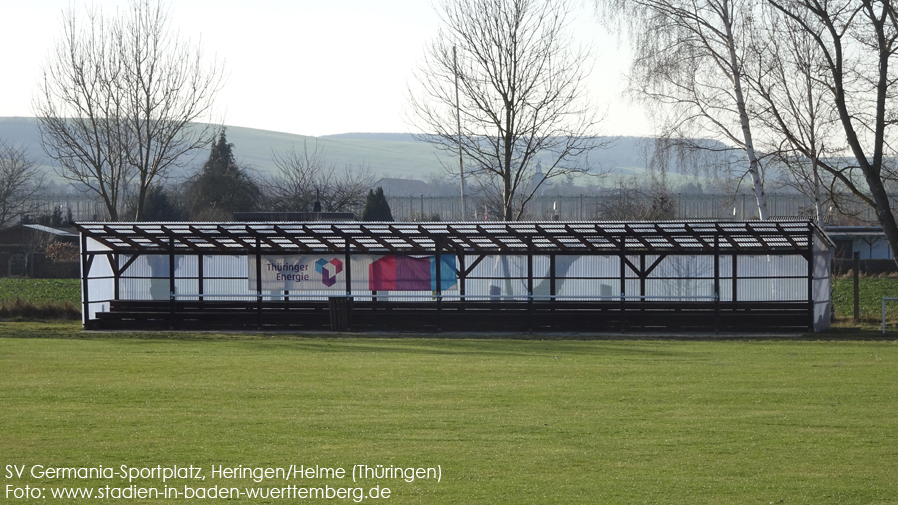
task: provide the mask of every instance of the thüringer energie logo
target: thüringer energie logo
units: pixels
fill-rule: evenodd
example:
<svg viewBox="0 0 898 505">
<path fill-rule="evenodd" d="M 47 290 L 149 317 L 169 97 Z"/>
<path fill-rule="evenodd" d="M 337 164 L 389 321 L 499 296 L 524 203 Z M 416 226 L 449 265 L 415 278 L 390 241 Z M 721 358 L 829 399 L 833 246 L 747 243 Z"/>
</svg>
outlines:
<svg viewBox="0 0 898 505">
<path fill-rule="evenodd" d="M 329 262 L 323 258 L 316 260 L 315 266 L 316 272 L 322 275 L 322 282 L 325 286 L 330 287 L 336 283 L 336 276 L 343 271 L 343 264 L 340 260 L 335 258 Z"/>
</svg>

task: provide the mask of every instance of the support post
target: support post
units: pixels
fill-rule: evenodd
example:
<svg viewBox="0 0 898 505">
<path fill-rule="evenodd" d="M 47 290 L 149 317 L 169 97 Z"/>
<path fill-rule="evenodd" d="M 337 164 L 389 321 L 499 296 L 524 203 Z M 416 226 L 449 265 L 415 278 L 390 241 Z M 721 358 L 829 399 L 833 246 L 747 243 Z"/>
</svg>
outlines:
<svg viewBox="0 0 898 505">
<path fill-rule="evenodd" d="M 645 319 L 646 289 L 646 280 L 647 276 L 646 271 L 646 258 L 645 253 L 640 253 L 640 260 L 639 270 L 638 274 L 640 283 L 640 295 L 641 315 L 639 318 L 643 325 L 643 329 L 645 329 Z"/>
<path fill-rule="evenodd" d="M 643 252 L 640 256 L 640 270 L 638 273 L 640 281 L 640 296 L 645 297 L 646 295 L 646 257 Z M 645 298 L 642 298 L 642 301 L 645 301 Z"/>
<path fill-rule="evenodd" d="M 527 261 L 527 274 L 528 278 L 527 282 L 528 302 L 528 331 L 532 332 L 534 327 L 533 291 L 534 280 L 533 279 L 533 255 L 532 250 L 528 250 Z"/>
<path fill-rule="evenodd" d="M 435 267 L 437 306 L 437 332 L 442 332 L 442 270 L 441 266 L 442 260 L 442 240 L 439 238 L 434 239 L 435 250 Z"/>
<path fill-rule="evenodd" d="M 82 290 L 82 324 L 83 328 L 88 329 L 89 313 L 89 275 L 90 267 L 92 262 L 88 261 L 87 244 L 87 238 L 83 231 L 80 235 L 80 244 L 81 248 L 80 255 L 81 262 Z"/>
<path fill-rule="evenodd" d="M 550 302 L 551 310 L 554 311 L 556 292 L 556 255 L 551 253 L 549 259 L 550 263 L 549 267 L 550 285 Z"/>
<path fill-rule="evenodd" d="M 720 238 L 719 233 L 715 235 L 714 250 L 714 322 L 714 329 L 715 333 L 719 333 L 720 329 L 720 255 L 719 242 Z"/>
<path fill-rule="evenodd" d="M 353 313 L 352 283 L 351 260 L 351 252 L 349 240 L 345 240 L 344 267 L 346 274 L 346 302 L 345 306 L 346 314 L 346 330 L 352 332 Z"/>
<path fill-rule="evenodd" d="M 176 291 L 175 282 L 175 261 L 174 242 L 174 238 L 169 238 L 169 280 L 170 302 L 169 306 L 170 310 L 170 318 L 169 323 L 171 329 L 175 329 L 175 289 Z"/>
<path fill-rule="evenodd" d="M 815 330 L 815 301 L 813 288 L 814 284 L 815 265 L 814 234 L 812 226 L 809 223 L 808 232 L 808 249 L 807 253 L 808 275 L 807 283 L 808 305 L 808 329 L 812 334 Z"/>
<path fill-rule="evenodd" d="M 257 284 L 256 288 L 257 294 L 257 327 L 260 331 L 262 328 L 262 276 L 261 253 L 261 242 L 259 238 L 256 238 L 256 274 Z"/>
<path fill-rule="evenodd" d="M 737 286 L 738 272 L 737 264 L 738 266 L 738 256 L 735 254 L 733 254 L 732 259 L 732 302 L 734 302 L 734 308 L 738 298 L 738 290 Z"/>
<path fill-rule="evenodd" d="M 460 300 L 460 310 L 464 310 L 464 306 L 466 291 L 466 280 L 467 276 L 466 271 L 466 266 L 465 255 L 462 253 L 457 256 L 459 264 L 458 271 L 457 273 L 458 277 Z"/>
<path fill-rule="evenodd" d="M 112 253 L 107 255 L 107 259 L 110 265 L 110 269 L 112 270 L 113 274 L 113 280 L 114 284 L 113 291 L 113 299 L 118 300 L 120 296 L 120 286 L 121 272 L 119 269 L 120 260 L 119 259 L 120 255 L 116 253 Z"/>
<path fill-rule="evenodd" d="M 197 257 L 198 267 L 198 293 L 199 295 L 198 300 L 202 302 L 204 299 L 203 295 L 204 293 L 204 260 L 203 262 L 204 255 L 200 253 Z"/>
<path fill-rule="evenodd" d="M 620 289 L 621 293 L 620 302 L 620 318 L 621 332 L 626 333 L 626 309 L 625 305 L 626 287 L 626 267 L 625 256 L 622 251 L 620 254 Z"/>
<path fill-rule="evenodd" d="M 859 299 L 859 281 L 860 259 L 860 252 L 854 252 L 853 259 L 853 292 L 854 300 L 853 307 L 854 311 L 853 314 L 855 322 L 859 322 L 860 318 Z"/>
</svg>

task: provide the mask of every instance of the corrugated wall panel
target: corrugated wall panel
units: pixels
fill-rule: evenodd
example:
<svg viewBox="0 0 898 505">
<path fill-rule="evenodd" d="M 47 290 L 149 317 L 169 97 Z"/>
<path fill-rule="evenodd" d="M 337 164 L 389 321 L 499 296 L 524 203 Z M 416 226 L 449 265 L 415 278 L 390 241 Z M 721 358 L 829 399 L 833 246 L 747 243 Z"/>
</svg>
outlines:
<svg viewBox="0 0 898 505">
<path fill-rule="evenodd" d="M 772 278 L 770 279 L 739 279 L 737 296 L 739 301 L 800 301 L 808 299 L 808 293 L 807 278 L 782 279 Z"/>
<path fill-rule="evenodd" d="M 720 255 L 719 260 L 720 278 L 732 278 L 733 272 L 733 256 L 727 255 Z"/>
<path fill-rule="evenodd" d="M 96 319 L 96 312 L 104 312 L 109 310 L 109 301 L 114 297 L 114 282 L 112 278 L 97 278 L 89 280 L 88 289 L 88 302 L 87 320 Z M 98 258 L 94 260 L 94 264 L 101 260 L 106 263 L 105 258 Z"/>
<path fill-rule="evenodd" d="M 770 255 L 747 255 L 738 257 L 738 275 L 740 278 L 745 277 L 779 277 L 802 276 L 807 278 L 808 266 L 807 261 L 804 257 L 797 255 L 776 256 Z"/>
<path fill-rule="evenodd" d="M 246 278 L 220 279 L 212 279 L 206 278 L 204 281 L 204 294 L 215 295 L 220 295 L 209 299 L 218 300 L 240 300 L 255 299 L 256 291 L 248 289 L 248 282 Z"/>
<path fill-rule="evenodd" d="M 248 277 L 248 260 L 246 255 L 217 255 L 215 256 L 204 256 L 203 263 L 203 272 L 205 278 L 238 278 L 243 279 L 244 287 L 241 289 L 245 291 Z"/>
<path fill-rule="evenodd" d="M 96 317 L 96 313 L 109 310 L 109 302 L 114 296 L 114 288 L 113 271 L 105 255 L 95 255 L 87 272 L 82 272 L 82 277 L 87 280 L 87 306 L 82 316 L 82 324 Z M 93 238 L 86 238 L 85 243 L 85 249 L 80 252 L 95 251 L 107 251 L 111 249 Z M 84 303 L 84 293 L 82 289 L 82 303 Z M 99 302 L 92 302 L 92 300 L 99 300 Z"/>
<path fill-rule="evenodd" d="M 732 279 L 724 279 L 726 278 L 720 280 L 720 301 L 733 301 Z"/>
<path fill-rule="evenodd" d="M 597 279 L 620 279 L 620 258 L 617 256 L 571 256 L 570 258 L 576 258 L 570 266 L 568 276 L 574 278 L 579 277 Z"/>
<path fill-rule="evenodd" d="M 674 278 L 683 279 L 714 278 L 714 260 L 713 256 L 687 256 L 671 255 L 664 258 L 654 270 L 649 274 L 648 278 Z M 647 259 L 647 268 L 651 263 Z"/>
<path fill-rule="evenodd" d="M 199 261 L 197 256 L 177 255 L 175 257 L 175 274 L 176 278 L 197 278 L 199 273 L 198 268 Z"/>
<path fill-rule="evenodd" d="M 159 283 L 160 281 L 151 279 L 123 278 L 119 282 L 119 295 L 121 300 L 149 300 L 153 299 L 153 290 L 151 290 L 151 282 Z M 165 280 L 166 287 L 169 283 Z"/>
<path fill-rule="evenodd" d="M 199 284 L 198 279 L 175 279 L 175 294 L 180 295 L 193 295 L 198 293 L 199 289 Z M 192 296 L 184 296 L 177 298 L 180 300 L 193 300 L 198 299 L 198 297 Z"/>
<path fill-rule="evenodd" d="M 96 255 L 93 259 L 88 275 L 90 279 L 111 277 L 114 275 L 106 255 Z M 111 298 L 113 293 L 111 291 L 107 298 Z"/>
<path fill-rule="evenodd" d="M 814 331 L 824 331 L 829 329 L 831 324 L 832 310 L 831 273 L 833 252 L 828 241 L 818 233 L 814 233 L 814 243 L 813 288 L 814 312 Z"/>
<path fill-rule="evenodd" d="M 646 296 L 659 297 L 658 299 L 681 301 L 713 301 L 714 291 L 714 285 L 713 278 L 709 279 L 648 279 L 646 282 Z M 696 297 L 708 297 L 706 298 L 694 298 Z M 638 291 L 632 294 L 638 294 Z"/>
</svg>

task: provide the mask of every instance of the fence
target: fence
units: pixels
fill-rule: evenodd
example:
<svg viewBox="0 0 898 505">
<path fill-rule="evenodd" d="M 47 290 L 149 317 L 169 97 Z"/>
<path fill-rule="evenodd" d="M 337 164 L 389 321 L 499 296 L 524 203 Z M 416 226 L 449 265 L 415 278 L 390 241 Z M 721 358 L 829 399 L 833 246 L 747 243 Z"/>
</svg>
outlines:
<svg viewBox="0 0 898 505">
<path fill-rule="evenodd" d="M 0 252 L 0 277 L 11 276 L 21 276 L 37 278 L 78 278 L 80 274 L 80 265 L 78 261 L 53 261 L 47 258 L 46 253 L 12 253 Z"/>
<path fill-rule="evenodd" d="M 671 194 L 673 214 L 672 219 L 752 220 L 758 217 L 756 201 L 752 194 L 727 195 L 717 194 L 676 194 Z M 551 220 L 556 216 L 561 220 L 595 220 L 608 219 L 603 210 L 608 199 L 620 196 L 610 189 L 595 194 L 571 196 L 537 196 L 528 205 L 527 220 Z M 459 196 L 405 195 L 387 195 L 393 218 L 397 221 L 449 221 L 460 220 L 462 216 Z M 106 212 L 102 204 L 84 195 L 78 194 L 48 193 L 34 199 L 31 204 L 34 215 L 50 214 L 57 208 L 71 210 L 74 221 L 93 221 L 106 219 Z M 805 195 L 769 193 L 767 199 L 769 215 L 779 217 L 810 217 L 814 203 Z M 844 206 L 851 217 L 836 217 L 834 224 L 878 223 L 877 218 L 872 209 L 858 202 Z M 480 221 L 488 220 L 495 221 L 499 217 L 487 210 L 484 197 L 466 196 L 465 219 Z M 893 208 L 898 208 L 898 195 L 891 195 Z"/>
<path fill-rule="evenodd" d="M 673 219 L 750 220 L 758 218 L 757 204 L 754 195 L 747 194 L 733 195 L 710 195 L 672 194 Z M 596 220 L 608 219 L 604 211 L 606 200 L 615 196 L 612 189 L 599 194 L 570 196 L 538 196 L 528 204 L 526 219 L 539 220 L 552 220 L 556 216 L 563 221 Z M 461 219 L 460 197 L 454 196 L 406 195 L 387 196 L 394 219 L 398 221 L 452 221 Z M 767 194 L 768 215 L 779 217 L 807 218 L 812 216 L 814 202 L 803 194 Z M 499 220 L 487 210 L 485 198 L 467 196 L 465 204 L 465 216 L 468 221 Z M 852 218 L 840 217 L 835 220 L 844 224 L 877 223 L 873 210 L 861 204 L 857 203 L 847 206 Z M 898 206 L 898 195 L 892 195 L 893 206 Z"/>
</svg>

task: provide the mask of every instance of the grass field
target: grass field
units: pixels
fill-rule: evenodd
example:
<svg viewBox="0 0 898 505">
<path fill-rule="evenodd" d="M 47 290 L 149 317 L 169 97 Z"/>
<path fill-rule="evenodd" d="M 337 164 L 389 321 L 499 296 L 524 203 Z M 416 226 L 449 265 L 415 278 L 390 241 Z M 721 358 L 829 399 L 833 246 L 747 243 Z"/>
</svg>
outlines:
<svg viewBox="0 0 898 505">
<path fill-rule="evenodd" d="M 38 279 L 7 277 L 0 277 L 0 304 L 7 304 L 17 299 L 37 305 L 44 304 L 63 304 L 67 302 L 77 307 L 81 303 L 80 279 Z"/>
<path fill-rule="evenodd" d="M 4 489 L 62 487 L 192 486 L 285 487 L 285 481 L 212 478 L 211 466 L 282 467 L 290 464 L 351 469 L 354 465 L 441 468 L 441 479 L 372 478 L 353 484 L 349 478 L 293 480 L 296 486 L 390 488 L 388 503 L 551 504 L 592 503 L 895 503 L 898 489 L 898 348 L 894 342 L 736 341 L 568 341 L 429 339 L 302 338 L 229 335 L 129 334 L 99 338 L 80 333 L 81 339 L 0 339 L 0 426 L 0 459 L 7 465 L 57 467 L 113 467 L 200 466 L 206 481 L 146 479 L 47 479 L 3 475 Z M 76 325 L 17 323 L 19 328 L 60 337 Z M 108 503 L 116 500 L 70 499 L 60 503 Z M 243 500 L 228 503 L 302 502 L 298 500 Z M 182 499 L 136 501 L 136 503 L 188 503 Z M 8 323 L 1 323 L 0 336 L 17 331 Z"/>
<path fill-rule="evenodd" d="M 870 321 L 881 321 L 882 309 L 882 297 L 898 297 L 898 278 L 893 277 L 875 278 L 860 278 L 859 283 L 859 306 L 861 318 Z M 853 299 L 854 294 L 853 279 L 849 277 L 835 278 L 833 284 L 833 299 L 837 317 L 842 318 L 853 318 Z M 898 320 L 898 302 L 887 302 L 887 318 L 893 321 Z"/>
<path fill-rule="evenodd" d="M 0 278 L 0 320 L 24 321 L 45 320 L 80 320 L 80 285 L 78 279 L 44 279 Z"/>
<path fill-rule="evenodd" d="M 893 336 L 880 341 L 878 330 L 841 327 L 826 335 L 764 340 L 552 340 L 553 336 L 464 339 L 443 335 L 407 338 L 196 333 L 86 333 L 77 322 L 0 322 L 0 480 L 3 486 L 0 503 L 113 503 L 121 500 L 96 495 L 135 488 L 210 489 L 214 486 L 264 489 L 288 487 L 390 489 L 390 497 L 362 500 L 400 504 L 745 503 L 869 504 L 898 502 L 898 345 Z M 314 478 L 286 480 L 214 477 L 212 467 L 284 468 L 292 465 L 344 468 L 350 474 L 355 465 L 439 469 L 441 478 L 408 481 L 397 475 L 363 479 Z M 136 503 L 356 503 L 356 495 L 333 499 L 238 498 L 193 500 L 180 497 L 127 500 Z M 131 471 L 158 467 L 200 467 L 206 480 L 118 477 L 123 464 Z M 35 468 L 114 468 L 117 475 L 100 479 L 54 478 L 28 475 Z M 29 299 L 52 304 L 77 294 L 77 280 L 71 286 L 31 283 Z M 874 279 L 861 294 L 872 301 L 894 287 L 898 279 Z M 93 498 L 52 499 L 52 491 L 63 488 L 91 490 Z M 16 500 L 26 487 L 44 498 Z M 847 289 L 836 280 L 834 299 Z M 837 313 L 847 305 L 837 300 Z"/>
</svg>

